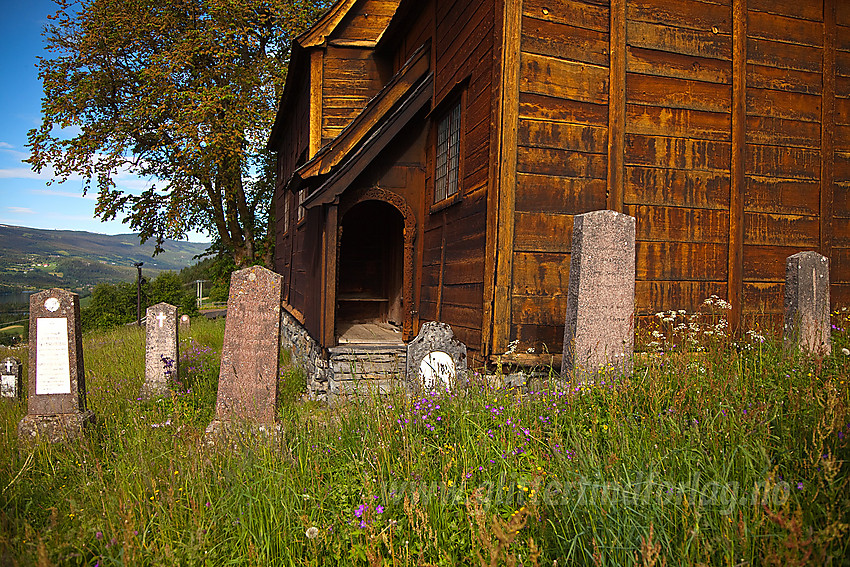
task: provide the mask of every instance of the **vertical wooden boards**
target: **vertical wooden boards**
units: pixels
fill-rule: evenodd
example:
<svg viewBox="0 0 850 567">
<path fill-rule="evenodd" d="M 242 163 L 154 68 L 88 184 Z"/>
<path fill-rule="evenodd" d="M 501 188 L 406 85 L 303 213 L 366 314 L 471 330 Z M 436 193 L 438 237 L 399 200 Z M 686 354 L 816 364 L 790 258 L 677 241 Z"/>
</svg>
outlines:
<svg viewBox="0 0 850 567">
<path fill-rule="evenodd" d="M 834 91 L 832 111 L 833 148 L 832 193 L 832 225 L 830 256 L 831 299 L 834 305 L 850 306 L 850 5 L 839 0 L 828 0 L 825 4 L 825 50 L 835 45 L 835 63 L 832 87 Z M 825 77 L 824 82 L 826 87 L 829 81 Z M 824 125 L 828 124 L 826 115 Z"/>
<path fill-rule="evenodd" d="M 607 209 L 623 213 L 624 162 L 626 87 L 626 0 L 612 0 L 610 8 L 610 51 L 609 80 L 608 165 L 607 180 L 608 184 Z"/>
<path fill-rule="evenodd" d="M 821 109 L 821 149 L 822 155 L 820 177 L 820 253 L 827 257 L 831 257 L 833 220 L 834 180 L 835 149 L 834 138 L 835 133 L 834 112 L 835 102 L 836 46 L 835 34 L 836 30 L 835 13 L 835 3 L 825 0 L 823 7 L 823 87 Z"/>
<path fill-rule="evenodd" d="M 739 327 L 742 304 L 743 276 L 744 201 L 746 121 L 746 74 L 747 0 L 733 0 L 732 13 L 733 19 L 732 56 L 733 75 L 731 128 L 732 148 L 730 168 L 730 201 L 729 210 L 730 218 L 728 243 L 727 286 L 727 298 L 732 307 L 729 318 L 730 328 L 736 331 Z"/>
<path fill-rule="evenodd" d="M 312 159 L 322 146 L 322 123 L 323 83 L 323 65 L 324 51 L 320 49 L 313 49 L 310 53 L 310 73 L 309 90 L 310 94 L 309 117 L 309 147 L 307 159 Z"/>
<path fill-rule="evenodd" d="M 323 146 L 334 139 L 363 109 L 371 98 L 377 94 L 383 86 L 374 54 L 372 48 L 344 47 L 329 46 L 326 50 L 323 63 L 322 108 L 322 120 L 321 145 Z"/>
</svg>

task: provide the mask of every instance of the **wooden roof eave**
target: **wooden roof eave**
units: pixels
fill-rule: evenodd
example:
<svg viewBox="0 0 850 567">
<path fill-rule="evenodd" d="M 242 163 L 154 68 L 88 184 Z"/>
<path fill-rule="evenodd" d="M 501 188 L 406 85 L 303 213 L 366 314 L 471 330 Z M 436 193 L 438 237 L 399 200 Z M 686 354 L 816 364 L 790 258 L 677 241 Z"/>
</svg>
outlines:
<svg viewBox="0 0 850 567">
<path fill-rule="evenodd" d="M 430 70 L 430 43 L 426 42 L 415 51 L 405 64 L 387 84 L 368 102 L 366 106 L 342 132 L 331 142 L 319 150 L 313 158 L 296 170 L 296 174 L 304 179 L 320 175 L 326 175 L 357 147 L 381 121 Z"/>
<path fill-rule="evenodd" d="M 429 104 L 433 95 L 433 72 L 419 82 L 397 107 L 346 160 L 337 167 L 317 189 L 307 196 L 302 206 L 308 208 L 334 202 L 363 171 L 417 114 L 424 107 Z"/>
<path fill-rule="evenodd" d="M 295 39 L 300 45 L 305 48 L 322 46 L 326 43 L 328 38 L 354 6 L 358 0 L 338 0 L 319 21 Z"/>
</svg>

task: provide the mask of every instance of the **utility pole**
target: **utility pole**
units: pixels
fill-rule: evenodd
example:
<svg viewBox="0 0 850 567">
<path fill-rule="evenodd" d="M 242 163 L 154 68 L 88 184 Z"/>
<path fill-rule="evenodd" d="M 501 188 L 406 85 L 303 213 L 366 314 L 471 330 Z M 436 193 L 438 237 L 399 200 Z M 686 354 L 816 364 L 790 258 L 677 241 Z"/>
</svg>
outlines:
<svg viewBox="0 0 850 567">
<path fill-rule="evenodd" d="M 137 279 L 137 326 L 140 326 L 141 322 L 141 286 L 142 270 L 143 262 L 139 262 L 132 264 L 137 268 L 138 272 Z"/>
</svg>

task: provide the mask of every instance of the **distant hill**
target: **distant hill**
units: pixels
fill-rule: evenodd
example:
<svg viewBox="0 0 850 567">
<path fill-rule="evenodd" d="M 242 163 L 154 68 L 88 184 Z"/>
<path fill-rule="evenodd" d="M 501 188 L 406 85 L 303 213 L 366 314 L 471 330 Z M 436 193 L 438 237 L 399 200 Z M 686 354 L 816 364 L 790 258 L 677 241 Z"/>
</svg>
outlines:
<svg viewBox="0 0 850 567">
<path fill-rule="evenodd" d="M 209 244 L 167 240 L 162 247 L 166 250 L 153 258 L 154 243 L 150 241 L 141 246 L 137 234 L 108 235 L 79 231 L 37 229 L 0 224 L 0 293 L 46 288 L 55 286 L 83 291 L 101 282 L 132 281 L 136 276 L 135 262 L 144 262 L 143 272 L 147 275 L 155 275 L 161 271 L 171 270 L 177 271 L 196 262 L 194 257 L 204 252 Z"/>
</svg>

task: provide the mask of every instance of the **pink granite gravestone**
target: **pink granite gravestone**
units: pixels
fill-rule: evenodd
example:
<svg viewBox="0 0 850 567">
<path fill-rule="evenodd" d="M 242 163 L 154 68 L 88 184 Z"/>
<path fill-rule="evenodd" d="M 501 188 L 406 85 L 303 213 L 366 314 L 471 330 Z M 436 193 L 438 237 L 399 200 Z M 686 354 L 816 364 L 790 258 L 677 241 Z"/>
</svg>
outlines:
<svg viewBox="0 0 850 567">
<path fill-rule="evenodd" d="M 168 379 L 177 376 L 179 360 L 178 351 L 177 316 L 177 307 L 163 302 L 149 307 L 146 311 L 146 340 L 145 379 L 142 389 L 142 397 L 153 398 L 168 395 L 169 389 Z"/>
<path fill-rule="evenodd" d="M 30 303 L 28 413 L 18 425 L 18 434 L 22 441 L 30 441 L 42 435 L 50 442 L 79 438 L 87 424 L 93 420 L 93 414 L 86 409 L 85 377 L 80 324 L 80 308 L 77 294 L 58 289 L 52 289 L 31 295 Z"/>
<path fill-rule="evenodd" d="M 635 275 L 635 218 L 609 210 L 601 210 L 574 216 L 574 221 L 563 349 L 562 374 L 566 377 L 586 376 L 594 379 L 603 372 L 619 375 L 631 373 L 634 335 Z"/>
<path fill-rule="evenodd" d="M 829 279 L 829 259 L 813 251 L 805 251 L 787 257 L 786 264 L 784 338 L 785 347 L 791 349 L 801 349 L 817 355 L 828 355 L 831 351 L 830 300 Z"/>
<path fill-rule="evenodd" d="M 277 420 L 280 338 L 280 313 L 282 297 L 281 276 L 262 267 L 255 266 L 232 273 L 227 310 L 215 419 L 207 429 L 207 434 L 213 434 L 232 423 L 274 425 Z"/>
</svg>

